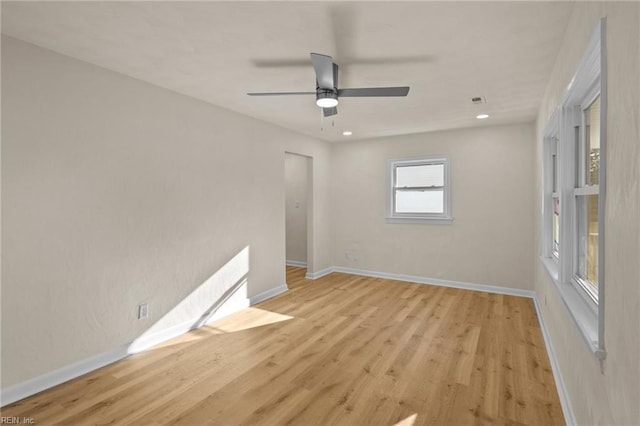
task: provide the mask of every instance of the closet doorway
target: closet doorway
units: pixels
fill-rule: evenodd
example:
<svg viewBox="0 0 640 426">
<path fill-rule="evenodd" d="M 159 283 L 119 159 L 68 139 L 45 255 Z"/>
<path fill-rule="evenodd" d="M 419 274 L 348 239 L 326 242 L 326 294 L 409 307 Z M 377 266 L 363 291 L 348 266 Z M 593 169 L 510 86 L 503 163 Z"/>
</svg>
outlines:
<svg viewBox="0 0 640 426">
<path fill-rule="evenodd" d="M 285 152 L 285 203 L 286 267 L 307 268 L 311 257 L 309 246 L 312 220 L 311 210 L 312 172 L 312 158 L 298 154 Z"/>
</svg>

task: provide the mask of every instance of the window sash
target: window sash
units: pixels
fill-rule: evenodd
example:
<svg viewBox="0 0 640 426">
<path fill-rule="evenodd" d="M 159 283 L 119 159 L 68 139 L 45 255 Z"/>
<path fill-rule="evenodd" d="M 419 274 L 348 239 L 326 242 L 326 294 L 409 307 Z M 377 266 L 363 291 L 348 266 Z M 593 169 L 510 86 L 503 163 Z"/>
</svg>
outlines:
<svg viewBox="0 0 640 426">
<path fill-rule="evenodd" d="M 448 157 L 423 157 L 421 158 L 389 160 L 390 181 L 389 208 L 389 219 L 450 219 L 450 169 Z M 442 166 L 441 176 L 434 176 L 432 172 L 427 170 L 422 174 L 423 179 L 415 179 L 411 182 L 412 178 L 403 177 L 404 183 L 414 183 L 413 185 L 398 186 L 398 171 L 404 168 L 420 166 Z M 413 210 L 402 209 L 398 201 L 404 195 L 405 201 L 410 201 L 410 193 L 424 193 L 424 211 L 417 207 Z M 435 202 L 438 192 L 442 194 L 442 200 Z M 431 182 L 435 183 L 431 185 L 423 185 Z M 428 192 L 433 196 L 426 196 Z"/>
<path fill-rule="evenodd" d="M 599 210 L 599 188 L 591 186 L 586 188 L 575 188 L 574 193 L 574 228 L 573 255 L 574 259 L 573 266 L 572 282 L 577 286 L 579 290 L 588 296 L 587 300 L 597 306 L 599 302 L 599 281 L 598 270 L 601 264 L 599 248 L 599 241 L 600 237 L 599 224 L 602 219 Z M 591 214 L 595 208 L 595 221 Z"/>
<path fill-rule="evenodd" d="M 579 106 L 574 108 L 576 152 L 574 157 L 575 161 L 576 174 L 575 187 L 572 192 L 573 211 L 573 264 L 571 281 L 576 287 L 592 308 L 596 309 L 599 303 L 599 295 L 600 279 L 598 275 L 598 270 L 601 266 L 600 233 L 600 224 L 603 219 L 599 206 L 600 198 L 600 188 L 599 184 L 601 171 L 600 160 L 598 156 L 596 171 L 598 175 L 594 178 L 591 171 L 592 165 L 590 147 L 591 123 L 588 115 L 595 104 L 600 98 L 600 92 L 597 87 L 592 87 L 582 101 Z M 594 221 L 591 215 L 594 208 L 596 217 Z M 601 120 L 601 114 L 599 109 L 597 119 Z"/>
</svg>

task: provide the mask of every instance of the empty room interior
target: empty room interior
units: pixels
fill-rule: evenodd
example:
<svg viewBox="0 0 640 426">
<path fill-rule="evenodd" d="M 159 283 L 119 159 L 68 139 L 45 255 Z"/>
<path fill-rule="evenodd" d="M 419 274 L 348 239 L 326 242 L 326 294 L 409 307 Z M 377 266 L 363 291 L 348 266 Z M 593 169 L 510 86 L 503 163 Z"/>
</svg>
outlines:
<svg viewBox="0 0 640 426">
<path fill-rule="evenodd" d="M 640 425 L 640 2 L 233 1 L 101 2 L 1 1 L 1 424 L 368 425 Z"/>
</svg>

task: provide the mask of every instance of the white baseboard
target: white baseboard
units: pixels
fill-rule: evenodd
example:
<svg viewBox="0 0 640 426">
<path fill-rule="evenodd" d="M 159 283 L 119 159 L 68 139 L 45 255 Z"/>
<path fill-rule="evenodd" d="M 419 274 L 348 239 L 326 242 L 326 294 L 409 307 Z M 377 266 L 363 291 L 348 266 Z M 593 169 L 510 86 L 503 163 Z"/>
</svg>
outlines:
<svg viewBox="0 0 640 426">
<path fill-rule="evenodd" d="M 307 262 L 291 260 L 286 260 L 286 264 L 287 266 L 302 267 L 307 267 Z"/>
<path fill-rule="evenodd" d="M 567 391 L 563 380 L 560 371 L 550 338 L 542 314 L 536 295 L 533 299 L 541 330 L 547 351 L 548 357 L 550 361 L 554 378 L 566 424 L 570 426 L 576 425 L 575 417 L 573 413 Z"/>
<path fill-rule="evenodd" d="M 288 286 L 285 284 L 281 285 L 281 286 L 273 288 L 254 296 L 250 297 L 249 301 L 251 306 L 252 306 L 261 302 L 269 299 L 288 291 Z"/>
<path fill-rule="evenodd" d="M 335 272 L 334 267 L 329 267 L 316 272 L 311 272 L 307 271 L 305 278 L 310 279 L 317 279 L 327 275 L 333 272 Z"/>
<path fill-rule="evenodd" d="M 1 406 L 7 405 L 55 386 L 120 360 L 128 356 L 128 345 L 124 345 L 114 349 L 85 359 L 39 376 L 21 383 L 2 389 L 0 399 Z"/>
<path fill-rule="evenodd" d="M 177 337 L 201 326 L 215 321 L 287 291 L 288 287 L 284 284 L 240 301 L 235 302 L 230 309 L 223 307 L 210 316 L 205 316 L 192 319 L 148 335 L 143 335 L 132 342 L 52 371 L 28 380 L 0 390 L 0 407 L 2 407 L 73 379 L 123 359 L 132 354 L 140 352 Z"/>
<path fill-rule="evenodd" d="M 516 289 L 504 287 L 482 284 L 455 281 L 424 277 L 410 275 L 390 273 L 366 270 L 344 267 L 333 267 L 331 271 L 357 275 L 389 279 L 400 281 L 434 285 L 448 287 L 479 291 L 523 297 L 534 298 L 536 292 L 529 290 Z"/>
</svg>

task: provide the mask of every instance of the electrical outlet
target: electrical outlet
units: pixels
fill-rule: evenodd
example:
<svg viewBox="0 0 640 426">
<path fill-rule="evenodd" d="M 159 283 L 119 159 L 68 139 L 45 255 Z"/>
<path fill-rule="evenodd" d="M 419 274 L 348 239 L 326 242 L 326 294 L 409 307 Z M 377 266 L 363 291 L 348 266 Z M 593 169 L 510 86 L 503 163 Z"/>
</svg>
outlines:
<svg viewBox="0 0 640 426">
<path fill-rule="evenodd" d="M 138 319 L 144 319 L 148 317 L 149 311 L 149 305 L 145 303 L 143 304 L 138 305 Z"/>
</svg>

